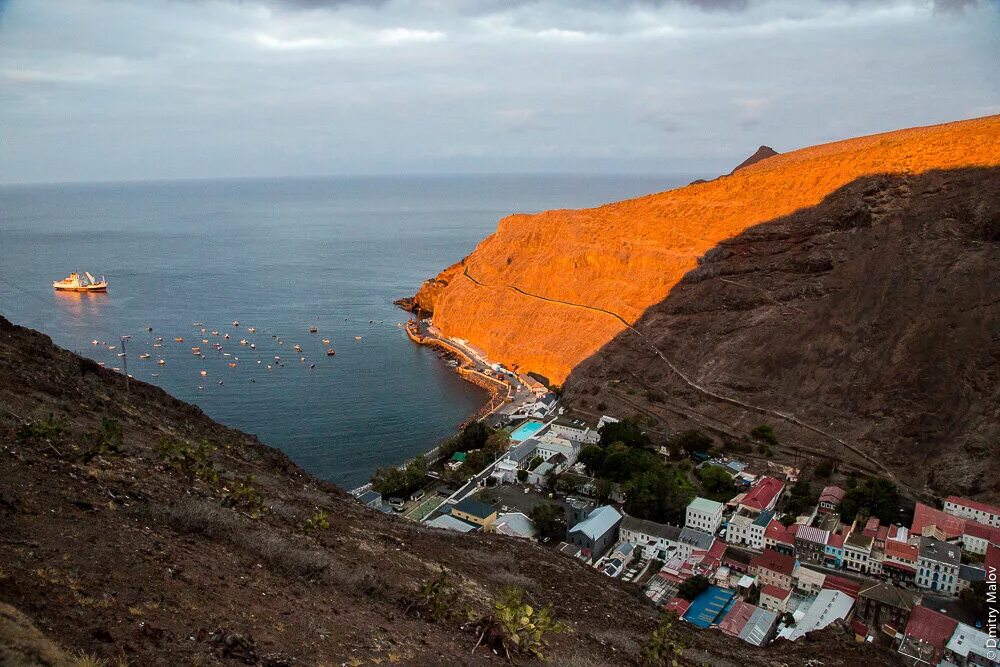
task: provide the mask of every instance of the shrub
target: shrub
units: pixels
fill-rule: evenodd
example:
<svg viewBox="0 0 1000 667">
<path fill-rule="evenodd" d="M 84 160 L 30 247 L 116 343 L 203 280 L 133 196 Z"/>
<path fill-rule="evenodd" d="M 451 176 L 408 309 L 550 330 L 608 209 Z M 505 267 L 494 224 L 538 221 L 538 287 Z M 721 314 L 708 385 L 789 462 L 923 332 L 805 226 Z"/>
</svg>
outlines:
<svg viewBox="0 0 1000 667">
<path fill-rule="evenodd" d="M 678 590 L 678 596 L 688 601 L 692 601 L 709 588 L 710 582 L 707 578 L 701 575 L 696 575 L 689 578 L 682 583 Z"/>
<path fill-rule="evenodd" d="M 223 494 L 223 502 L 226 506 L 245 511 L 250 517 L 256 519 L 262 517 L 266 509 L 262 496 L 253 486 L 255 477 L 251 475 L 236 483 L 232 489 Z"/>
<path fill-rule="evenodd" d="M 210 458 L 216 448 L 205 440 L 196 445 L 162 439 L 158 445 L 157 451 L 168 467 L 183 474 L 193 481 L 197 479 L 212 484 L 218 483 L 220 478 L 219 472 Z"/>
<path fill-rule="evenodd" d="M 89 461 L 98 456 L 106 456 L 116 454 L 120 454 L 123 443 L 123 432 L 121 424 L 116 420 L 103 417 L 100 430 L 92 430 L 85 432 L 82 439 L 85 445 L 84 457 L 85 461 Z"/>
<path fill-rule="evenodd" d="M 65 424 L 62 419 L 57 419 L 50 413 L 45 419 L 39 420 L 33 420 L 22 426 L 16 432 L 16 437 L 19 442 L 24 442 L 35 439 L 49 441 L 57 438 L 62 434 L 65 429 Z"/>
<path fill-rule="evenodd" d="M 564 631 L 564 626 L 555 620 L 551 605 L 547 605 L 540 610 L 536 610 L 523 600 L 524 592 L 521 588 L 512 587 L 504 590 L 494 601 L 492 615 L 481 622 L 481 633 L 474 650 L 485 641 L 509 660 L 515 655 L 543 659 L 543 649 L 547 644 L 545 636 L 550 633 L 558 633 Z"/>
<path fill-rule="evenodd" d="M 755 427 L 751 430 L 751 436 L 756 439 L 771 445 L 776 445 L 778 441 L 773 429 L 770 425 L 763 424 Z"/>
<path fill-rule="evenodd" d="M 519 469 L 517 472 L 517 478 L 519 482 L 524 483 L 527 479 L 529 474 L 527 470 L 523 469 Z"/>
<path fill-rule="evenodd" d="M 685 644 L 679 633 L 675 624 L 677 619 L 675 614 L 671 613 L 666 615 L 651 635 L 649 640 L 643 648 L 642 657 L 644 663 L 652 666 L 679 665 L 679 659 L 685 648 Z"/>
<path fill-rule="evenodd" d="M 319 509 L 316 509 L 312 515 L 303 523 L 303 529 L 307 532 L 318 530 L 327 530 L 330 526 L 327 513 Z"/>
<path fill-rule="evenodd" d="M 440 574 L 435 578 L 422 583 L 415 597 L 406 608 L 407 613 L 413 613 L 417 616 L 434 621 L 446 620 L 456 614 L 458 605 L 458 593 L 452 584 L 449 573 L 443 567 Z"/>
</svg>

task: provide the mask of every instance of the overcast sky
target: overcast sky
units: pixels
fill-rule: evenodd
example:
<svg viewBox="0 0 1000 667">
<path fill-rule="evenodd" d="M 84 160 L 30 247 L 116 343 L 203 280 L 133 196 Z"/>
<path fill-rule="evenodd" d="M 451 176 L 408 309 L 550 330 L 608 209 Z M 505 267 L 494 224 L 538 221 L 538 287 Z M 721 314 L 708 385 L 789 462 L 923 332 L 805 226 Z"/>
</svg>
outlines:
<svg viewBox="0 0 1000 667">
<path fill-rule="evenodd" d="M 339 0 L 0 0 L 0 182 L 390 173 L 523 172 L 620 172 L 707 174 L 728 171 L 763 143 L 782 151 L 854 135 L 1000 113 L 1000 2 L 996 0 L 789 0 Z"/>
</svg>

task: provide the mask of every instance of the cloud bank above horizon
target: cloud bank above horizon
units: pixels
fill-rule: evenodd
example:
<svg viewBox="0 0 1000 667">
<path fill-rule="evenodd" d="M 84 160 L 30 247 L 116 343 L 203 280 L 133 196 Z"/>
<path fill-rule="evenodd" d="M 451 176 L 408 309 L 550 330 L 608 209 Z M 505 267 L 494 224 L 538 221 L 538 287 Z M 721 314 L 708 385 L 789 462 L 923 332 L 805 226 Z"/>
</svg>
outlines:
<svg viewBox="0 0 1000 667">
<path fill-rule="evenodd" d="M 1000 113 L 1000 1 L 986 0 L 506 0 L 156 0 L 139 4 L 124 0 L 0 2 L 0 182 L 22 182 L 385 173 L 527 172 L 629 172 L 702 175 L 726 172 L 764 143 L 780 151 L 861 134 Z"/>
</svg>

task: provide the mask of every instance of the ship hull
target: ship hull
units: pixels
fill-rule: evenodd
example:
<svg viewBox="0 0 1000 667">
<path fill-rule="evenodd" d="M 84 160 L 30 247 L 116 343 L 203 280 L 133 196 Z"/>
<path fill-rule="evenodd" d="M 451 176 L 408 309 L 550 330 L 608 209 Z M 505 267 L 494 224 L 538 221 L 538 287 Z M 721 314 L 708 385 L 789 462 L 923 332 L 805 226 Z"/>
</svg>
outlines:
<svg viewBox="0 0 1000 667">
<path fill-rule="evenodd" d="M 102 293 L 107 292 L 108 286 L 106 285 L 90 286 L 78 286 L 77 287 L 52 285 L 55 291 L 72 292 L 100 292 Z"/>
</svg>

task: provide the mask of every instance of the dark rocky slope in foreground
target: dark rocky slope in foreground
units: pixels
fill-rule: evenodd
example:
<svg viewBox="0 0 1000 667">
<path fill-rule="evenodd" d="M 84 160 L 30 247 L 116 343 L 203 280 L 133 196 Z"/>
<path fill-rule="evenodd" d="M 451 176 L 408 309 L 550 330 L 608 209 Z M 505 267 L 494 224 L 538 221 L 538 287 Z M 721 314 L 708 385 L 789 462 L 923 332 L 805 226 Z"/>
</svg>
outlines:
<svg viewBox="0 0 1000 667">
<path fill-rule="evenodd" d="M 335 487 L 308 476 L 281 454 L 249 436 L 211 421 L 197 409 L 136 380 L 126 395 L 124 378 L 53 345 L 47 337 L 0 319 L 0 662 L 4 664 L 72 664 L 66 656 L 81 653 L 143 665 L 214 664 L 396 664 L 419 665 L 501 662 L 484 647 L 475 652 L 476 628 L 458 617 L 431 622 L 420 610 L 418 588 L 447 567 L 463 608 L 481 615 L 500 588 L 521 586 L 535 607 L 550 603 L 569 631 L 555 636 L 546 653 L 552 665 L 636 664 L 658 618 L 634 591 L 544 547 L 497 536 L 463 536 L 426 528 L 363 508 Z M 717 634 L 676 631 L 676 640 L 687 645 L 683 664 L 746 665 L 804 664 L 808 655 L 828 666 L 889 661 L 893 656 L 854 643 L 837 627 L 811 641 L 759 650 Z M 317 509 L 325 513 L 329 527 L 316 526 Z M 59 426 L 38 422 L 51 414 Z M 121 443 L 115 435 L 115 423 L 122 426 Z"/>
<path fill-rule="evenodd" d="M 669 429 L 700 428 L 723 442 L 743 437 L 757 424 L 772 423 L 781 442 L 812 454 L 845 458 L 877 473 L 890 474 L 927 495 L 957 493 L 996 500 L 1000 495 L 996 466 L 1000 449 L 1000 168 L 970 168 L 921 174 L 865 177 L 833 192 L 819 205 L 758 226 L 716 245 L 661 303 L 649 308 L 631 332 L 625 332 L 574 370 L 568 383 L 568 400 L 591 413 L 600 402 L 611 413 L 643 412 L 658 417 Z M 777 415 L 777 411 L 827 433 L 829 437 Z M 767 410 L 745 408 L 723 399 L 731 399 Z M 837 440 L 861 450 L 861 457 Z"/>
</svg>

